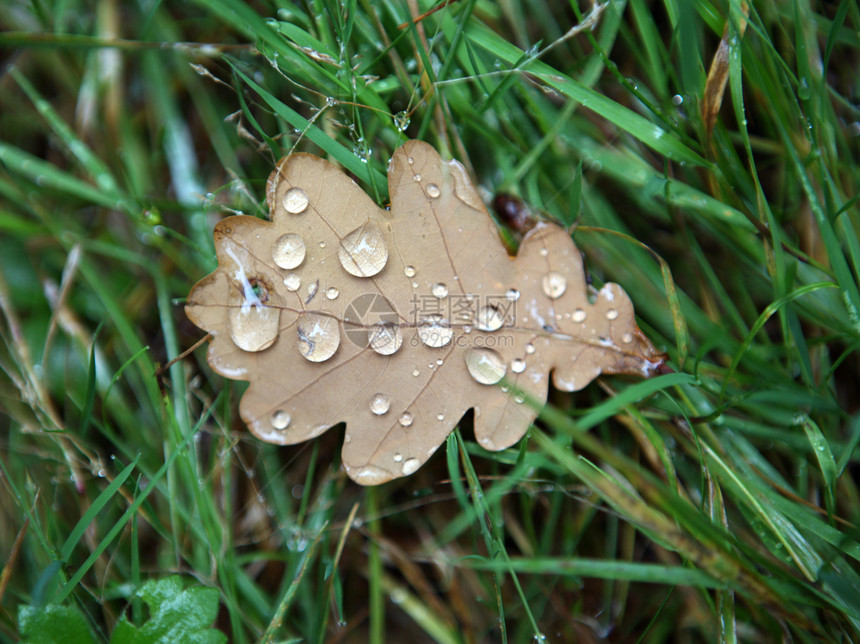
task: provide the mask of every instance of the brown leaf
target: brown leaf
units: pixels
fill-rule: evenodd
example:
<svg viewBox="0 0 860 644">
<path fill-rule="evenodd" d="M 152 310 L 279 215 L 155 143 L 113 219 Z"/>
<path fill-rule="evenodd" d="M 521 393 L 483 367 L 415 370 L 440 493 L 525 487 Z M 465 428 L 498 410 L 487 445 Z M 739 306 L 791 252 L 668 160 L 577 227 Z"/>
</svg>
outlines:
<svg viewBox="0 0 860 644">
<path fill-rule="evenodd" d="M 192 288 L 186 308 L 190 320 L 213 335 L 207 358 L 222 376 L 251 382 L 240 406 L 241 416 L 255 435 L 269 443 L 290 444 L 308 440 L 341 421 L 347 423 L 342 461 L 349 476 L 360 484 L 378 484 L 414 472 L 431 456 L 469 408 L 473 408 L 476 440 L 488 450 L 504 450 L 522 437 L 538 413 L 513 392 L 519 390 L 544 403 L 551 373 L 554 385 L 565 392 L 581 389 L 602 372 L 650 376 L 663 360 L 635 324 L 632 303 L 619 285 L 606 284 L 589 303 L 580 254 L 563 228 L 540 222 L 525 237 L 516 258 L 508 256 L 475 188 L 458 161 L 443 161 L 431 146 L 412 140 L 395 152 L 389 167 L 391 210 L 380 209 L 355 183 L 329 162 L 303 153 L 282 159 L 268 181 L 267 196 L 272 222 L 241 215 L 225 218 L 214 231 L 219 268 Z"/>
</svg>

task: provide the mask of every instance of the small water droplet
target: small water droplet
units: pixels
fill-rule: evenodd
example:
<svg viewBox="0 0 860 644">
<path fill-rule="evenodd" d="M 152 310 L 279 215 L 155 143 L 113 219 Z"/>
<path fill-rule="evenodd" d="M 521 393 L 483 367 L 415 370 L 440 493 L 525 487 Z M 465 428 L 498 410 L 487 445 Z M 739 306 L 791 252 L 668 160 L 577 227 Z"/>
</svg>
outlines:
<svg viewBox="0 0 860 644">
<path fill-rule="evenodd" d="M 299 214 L 305 211 L 309 203 L 307 195 L 301 188 L 295 187 L 288 190 L 285 194 L 283 200 L 284 207 L 290 214 Z"/>
<path fill-rule="evenodd" d="M 519 299 L 521 293 L 516 289 L 512 288 L 507 290 L 506 295 L 506 299 L 510 301 L 515 301 Z"/>
<path fill-rule="evenodd" d="M 535 346 L 531 343 L 529 343 L 525 345 L 525 350 L 527 354 L 534 354 L 536 350 Z"/>
<path fill-rule="evenodd" d="M 417 377 L 420 375 L 420 371 L 416 368 L 417 369 L 414 369 L 412 373 L 413 377 Z"/>
<path fill-rule="evenodd" d="M 435 199 L 439 197 L 441 193 L 440 188 L 435 184 L 431 184 L 433 183 L 427 185 L 426 191 L 428 196 Z"/>
<path fill-rule="evenodd" d="M 438 358 L 436 361 L 436 365 L 438 366 L 442 366 L 444 364 L 444 360 L 442 358 Z"/>
<path fill-rule="evenodd" d="M 301 354 L 308 360 L 312 362 L 323 362 L 333 356 L 340 344 L 340 336 L 337 319 L 333 317 L 316 313 L 304 312 L 300 317 L 297 325 L 298 347 Z"/>
<path fill-rule="evenodd" d="M 492 332 L 497 330 L 502 327 L 504 321 L 501 312 L 495 306 L 489 305 L 485 305 L 478 310 L 477 315 L 477 327 L 479 330 Z"/>
<path fill-rule="evenodd" d="M 382 322 L 372 325 L 368 330 L 368 342 L 371 349 L 381 355 L 392 355 L 400 348 L 403 338 L 402 333 L 399 326 L 391 323 Z"/>
<path fill-rule="evenodd" d="M 382 393 L 377 393 L 370 399 L 370 409 L 373 414 L 378 415 L 384 415 L 390 410 L 390 400 L 388 396 Z"/>
<path fill-rule="evenodd" d="M 326 290 L 326 297 L 331 300 L 332 300 L 336 299 L 339 295 L 339 293 L 338 289 L 334 287 L 331 287 Z"/>
<path fill-rule="evenodd" d="M 548 249 L 544 247 L 539 250 L 539 252 L 540 256 L 544 257 L 548 256 Z"/>
<path fill-rule="evenodd" d="M 511 366 L 511 371 L 515 373 L 522 373 L 526 367 L 526 363 L 523 359 L 517 358 L 512 361 Z"/>
<path fill-rule="evenodd" d="M 413 179 L 417 182 L 420 182 L 422 179 L 421 175 L 416 173 L 416 174 L 413 175 Z"/>
<path fill-rule="evenodd" d="M 405 411 L 399 416 L 398 421 L 402 427 L 406 427 L 410 426 L 413 422 L 413 417 L 411 413 L 407 411 Z"/>
<path fill-rule="evenodd" d="M 291 419 L 291 415 L 284 410 L 277 410 L 272 414 L 271 422 L 273 427 L 278 430 L 284 430 L 290 425 Z"/>
<path fill-rule="evenodd" d="M 579 323 L 583 322 L 586 318 L 586 313 L 583 309 L 578 308 L 573 311 L 572 317 L 572 321 Z"/>
<path fill-rule="evenodd" d="M 280 267 L 286 269 L 292 269 L 297 267 L 304 261 L 306 253 L 306 248 L 304 242 L 299 235 L 290 233 L 280 236 L 275 242 L 272 249 L 272 254 L 274 262 Z"/>
<path fill-rule="evenodd" d="M 410 117 L 408 113 L 403 111 L 397 113 L 393 115 L 394 124 L 397 130 L 402 132 L 406 130 L 410 123 Z"/>
<path fill-rule="evenodd" d="M 398 452 L 393 455 L 393 460 L 396 462 L 402 462 L 403 458 L 402 454 Z"/>
<path fill-rule="evenodd" d="M 404 268 L 404 272 L 407 277 L 411 278 L 415 276 L 416 272 L 415 268 L 413 266 L 409 265 Z"/>
<path fill-rule="evenodd" d="M 448 289 L 446 285 L 442 283 L 434 283 L 431 288 L 431 292 L 435 297 L 440 299 L 444 298 L 448 296 Z"/>
<path fill-rule="evenodd" d="M 300 288 L 301 284 L 301 280 L 298 274 L 294 273 L 289 273 L 284 279 L 284 284 L 288 291 L 295 292 Z"/>
<path fill-rule="evenodd" d="M 402 471 L 403 475 L 409 475 L 413 473 L 419 469 L 420 465 L 420 461 L 416 458 L 407 458 L 403 463 L 402 467 Z"/>
<path fill-rule="evenodd" d="M 619 315 L 617 310 L 615 309 L 609 309 L 606 314 L 607 319 L 609 320 L 613 320 L 617 319 L 618 315 Z"/>
<path fill-rule="evenodd" d="M 307 285 L 307 296 L 305 302 L 306 304 L 310 302 L 316 294 L 319 288 L 319 279 Z"/>
<path fill-rule="evenodd" d="M 564 276 L 557 272 L 552 271 L 543 276 L 541 283 L 544 294 L 551 299 L 557 299 L 565 292 L 567 284 Z"/>
<path fill-rule="evenodd" d="M 467 368 L 472 377 L 480 384 L 490 385 L 495 384 L 503 378 L 507 370 L 507 366 L 501 355 L 493 349 L 485 348 L 470 348 L 465 352 L 464 356 Z"/>
<path fill-rule="evenodd" d="M 632 334 L 629 333 L 625 333 L 622 337 L 622 342 L 626 344 L 628 344 L 632 342 L 633 338 Z"/>
<path fill-rule="evenodd" d="M 453 336 L 453 332 L 447 320 L 440 315 L 436 314 L 431 314 L 423 319 L 418 327 L 418 334 L 421 341 L 427 346 L 437 348 L 447 345 L 451 340 Z"/>
<path fill-rule="evenodd" d="M 339 259 L 344 269 L 352 275 L 359 277 L 369 277 L 377 274 L 385 267 L 388 257 L 388 249 L 381 230 L 374 223 L 367 222 L 345 236 L 341 242 L 338 252 Z"/>
<path fill-rule="evenodd" d="M 444 414 L 441 413 L 437 415 L 437 420 L 441 422 L 442 421 L 444 420 Z"/>
</svg>

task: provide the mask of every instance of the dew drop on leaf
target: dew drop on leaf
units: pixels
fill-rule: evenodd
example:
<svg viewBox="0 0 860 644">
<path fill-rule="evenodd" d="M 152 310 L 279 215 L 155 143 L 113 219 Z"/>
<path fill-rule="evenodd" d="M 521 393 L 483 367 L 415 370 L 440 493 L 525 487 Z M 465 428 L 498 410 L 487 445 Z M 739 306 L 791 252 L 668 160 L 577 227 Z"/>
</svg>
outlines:
<svg viewBox="0 0 860 644">
<path fill-rule="evenodd" d="M 421 341 L 426 345 L 430 347 L 437 348 L 447 345 L 451 340 L 453 336 L 453 330 L 443 316 L 438 314 L 432 314 L 425 317 L 421 322 L 418 328 L 418 334 Z"/>
<path fill-rule="evenodd" d="M 536 350 L 535 346 L 531 343 L 529 343 L 525 345 L 525 350 L 527 354 L 534 354 Z"/>
<path fill-rule="evenodd" d="M 404 268 L 404 272 L 407 277 L 411 278 L 415 276 L 416 272 L 415 268 L 413 266 L 409 265 Z"/>
<path fill-rule="evenodd" d="M 465 354 L 465 360 L 467 368 L 472 377 L 480 384 L 490 385 L 498 383 L 504 376 L 508 367 L 501 355 L 493 349 L 487 348 L 469 348 Z"/>
<path fill-rule="evenodd" d="M 410 426 L 413 422 L 413 417 L 411 413 L 407 411 L 405 411 L 399 416 L 398 421 L 400 425 L 406 427 Z"/>
<path fill-rule="evenodd" d="M 435 283 L 431 288 L 431 293 L 437 298 L 442 299 L 448 296 L 448 289 L 446 285 L 442 283 Z"/>
<path fill-rule="evenodd" d="M 284 279 L 284 284 L 288 291 L 295 292 L 300 288 L 301 284 L 301 280 L 298 274 L 294 273 L 289 273 Z"/>
<path fill-rule="evenodd" d="M 567 281 L 565 277 L 559 273 L 554 271 L 552 271 L 543 276 L 541 283 L 542 289 L 545 295 L 551 299 L 557 299 L 563 295 L 567 286 Z"/>
<path fill-rule="evenodd" d="M 430 198 L 434 198 L 434 199 L 439 197 L 441 193 L 440 188 L 435 184 L 432 183 L 427 185 L 427 189 L 426 190 L 427 194 Z"/>
<path fill-rule="evenodd" d="M 372 350 L 381 355 L 393 355 L 401 346 L 403 339 L 402 333 L 399 326 L 391 323 L 379 323 L 371 326 L 368 330 L 368 344 Z"/>
<path fill-rule="evenodd" d="M 377 274 L 385 267 L 388 257 L 388 249 L 381 230 L 374 223 L 368 222 L 346 235 L 341 242 L 338 254 L 339 259 L 344 269 L 352 275 L 359 277 L 369 277 Z"/>
<path fill-rule="evenodd" d="M 414 473 L 420 466 L 420 461 L 416 458 L 409 458 L 403 461 L 402 468 L 402 472 L 404 476 Z"/>
<path fill-rule="evenodd" d="M 479 330 L 492 332 L 497 330 L 502 327 L 504 321 L 501 313 L 495 306 L 489 305 L 485 305 L 478 310 L 477 317 L 477 327 Z"/>
<path fill-rule="evenodd" d="M 271 421 L 274 428 L 278 430 L 283 430 L 289 427 L 291 420 L 290 414 L 284 410 L 278 410 L 273 413 Z"/>
<path fill-rule="evenodd" d="M 290 214 L 299 214 L 305 211 L 309 203 L 307 195 L 301 188 L 295 187 L 288 190 L 285 194 L 283 200 L 284 207 Z"/>
<path fill-rule="evenodd" d="M 586 318 L 586 313 L 583 309 L 578 308 L 573 311 L 572 317 L 572 321 L 579 323 L 583 322 Z"/>
<path fill-rule="evenodd" d="M 510 301 L 514 301 L 518 300 L 520 296 L 520 292 L 516 289 L 511 288 L 507 290 L 506 295 L 506 299 Z"/>
<path fill-rule="evenodd" d="M 340 335 L 337 320 L 333 317 L 316 313 L 305 312 L 301 314 L 297 324 L 298 346 L 300 353 L 308 360 L 312 362 L 323 362 L 333 356 L 340 344 Z"/>
<path fill-rule="evenodd" d="M 254 352 L 261 351 L 271 346 L 278 337 L 280 310 L 257 303 L 250 305 L 246 303 L 239 306 L 231 307 L 229 314 L 229 324 L 231 337 L 236 346 L 245 351 Z"/>
<path fill-rule="evenodd" d="M 614 320 L 618 318 L 618 311 L 615 309 L 609 309 L 606 314 L 607 319 L 610 320 Z"/>
<path fill-rule="evenodd" d="M 339 295 L 339 293 L 338 289 L 334 287 L 331 287 L 326 290 L 326 295 L 327 299 L 332 300 L 336 299 Z"/>
<path fill-rule="evenodd" d="M 388 396 L 382 393 L 377 393 L 370 399 L 370 409 L 373 414 L 378 415 L 384 415 L 390 410 L 390 400 Z"/>
<path fill-rule="evenodd" d="M 526 362 L 519 358 L 517 358 L 512 361 L 511 366 L 511 371 L 515 373 L 521 373 L 525 370 L 526 366 Z"/>
<path fill-rule="evenodd" d="M 274 262 L 280 267 L 286 269 L 292 269 L 297 267 L 304 261 L 306 253 L 306 246 L 300 236 L 295 234 L 289 233 L 278 238 L 273 245 L 272 254 Z"/>
</svg>

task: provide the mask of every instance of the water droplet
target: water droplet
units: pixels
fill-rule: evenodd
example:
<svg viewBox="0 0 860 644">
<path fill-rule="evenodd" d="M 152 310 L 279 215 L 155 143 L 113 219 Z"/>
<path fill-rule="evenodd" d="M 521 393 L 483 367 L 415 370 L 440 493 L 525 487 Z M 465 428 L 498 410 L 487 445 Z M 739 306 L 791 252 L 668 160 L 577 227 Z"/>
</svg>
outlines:
<svg viewBox="0 0 860 644">
<path fill-rule="evenodd" d="M 382 231 L 373 223 L 367 222 L 344 237 L 340 244 L 338 255 L 343 268 L 352 275 L 359 277 L 368 277 L 378 274 L 384 267 L 388 258 L 388 250 L 383 237 Z"/>
<path fill-rule="evenodd" d="M 407 458 L 403 463 L 402 467 L 402 471 L 403 475 L 409 475 L 413 473 L 419 469 L 420 465 L 420 461 L 416 458 Z"/>
<path fill-rule="evenodd" d="M 477 329 L 484 331 L 495 331 L 502 327 L 504 321 L 501 313 L 495 306 L 489 305 L 485 305 L 478 310 L 477 317 Z"/>
<path fill-rule="evenodd" d="M 298 290 L 301 284 L 301 280 L 298 274 L 294 273 L 289 273 L 284 279 L 284 284 L 288 291 L 294 292 Z"/>
<path fill-rule="evenodd" d="M 339 293 L 338 289 L 334 287 L 331 287 L 327 289 L 326 293 L 326 297 L 331 300 L 332 300 L 336 299 L 339 295 Z"/>
<path fill-rule="evenodd" d="M 436 365 L 438 366 L 442 366 L 444 364 L 444 360 L 442 358 L 438 358 L 436 361 Z"/>
<path fill-rule="evenodd" d="M 525 345 L 525 350 L 527 354 L 534 354 L 536 350 L 535 346 L 531 343 L 529 343 Z"/>
<path fill-rule="evenodd" d="M 390 410 L 390 400 L 388 396 L 382 393 L 377 393 L 370 399 L 370 409 L 373 414 L 378 415 L 384 415 Z"/>
<path fill-rule="evenodd" d="M 413 417 L 411 413 L 407 411 L 405 411 L 399 416 L 398 421 L 402 427 L 406 427 L 410 426 L 413 422 Z"/>
<path fill-rule="evenodd" d="M 403 458 L 402 454 L 398 452 L 393 455 L 393 460 L 396 462 L 402 462 Z"/>
<path fill-rule="evenodd" d="M 625 333 L 622 337 L 622 342 L 628 344 L 632 342 L 633 338 L 632 334 L 628 333 Z"/>
<path fill-rule="evenodd" d="M 309 203 L 307 195 L 301 188 L 295 187 L 288 190 L 285 194 L 283 200 L 283 204 L 288 213 L 295 214 L 299 214 L 305 211 Z"/>
<path fill-rule="evenodd" d="M 543 276 L 541 284 L 544 294 L 551 299 L 557 299 L 565 292 L 567 284 L 564 276 L 557 272 L 552 271 Z"/>
<path fill-rule="evenodd" d="M 413 266 L 409 265 L 404 268 L 404 272 L 407 277 L 411 278 L 415 276 L 416 272 L 415 268 Z"/>
<path fill-rule="evenodd" d="M 609 309 L 606 314 L 607 319 L 609 320 L 613 320 L 617 319 L 618 315 L 619 315 L 617 310 L 615 309 Z"/>
<path fill-rule="evenodd" d="M 445 419 L 444 414 L 441 413 L 437 415 L 437 420 L 441 422 L 442 421 Z"/>
<path fill-rule="evenodd" d="M 431 184 L 433 183 L 427 185 L 426 191 L 428 196 L 435 199 L 439 197 L 441 193 L 440 188 L 435 184 Z"/>
<path fill-rule="evenodd" d="M 306 305 L 311 301 L 316 294 L 319 288 L 319 279 L 307 285 L 307 296 L 305 302 Z"/>
<path fill-rule="evenodd" d="M 420 372 L 417 368 L 413 370 L 412 374 L 414 377 L 418 377 L 420 374 Z"/>
<path fill-rule="evenodd" d="M 340 342 L 340 335 L 337 320 L 333 317 L 321 314 L 305 312 L 301 314 L 297 324 L 298 346 L 300 353 L 308 360 L 312 362 L 321 362 L 330 358 L 338 349 Z"/>
<path fill-rule="evenodd" d="M 383 322 L 372 325 L 368 330 L 368 342 L 371 349 L 381 355 L 392 355 L 400 348 L 403 338 L 399 325 Z"/>
<path fill-rule="evenodd" d="M 271 420 L 272 425 L 275 429 L 280 430 L 284 430 L 289 426 L 291 421 L 291 417 L 289 413 L 284 410 L 278 410 L 273 413 Z"/>
<path fill-rule="evenodd" d="M 322 249 L 326 247 L 326 242 L 324 241 L 320 241 L 319 243 L 319 247 Z"/>
<path fill-rule="evenodd" d="M 394 124 L 397 130 L 402 132 L 406 130 L 410 123 L 410 117 L 408 113 L 403 111 L 397 113 L 393 116 Z"/>
<path fill-rule="evenodd" d="M 444 298 L 448 296 L 448 289 L 446 285 L 442 283 L 434 283 L 431 288 L 431 292 L 435 297 L 440 299 Z"/>
<path fill-rule="evenodd" d="M 495 384 L 503 378 L 507 370 L 507 366 L 501 355 L 493 349 L 485 348 L 470 348 L 464 354 L 466 365 L 469 372 L 476 381 L 481 384 L 490 385 Z"/>
<path fill-rule="evenodd" d="M 421 175 L 419 174 L 415 174 L 414 173 L 413 178 L 416 182 L 420 182 L 422 179 Z"/>
<path fill-rule="evenodd" d="M 572 320 L 579 323 L 583 322 L 586 318 L 586 313 L 582 308 L 578 308 L 574 310 L 572 316 Z"/>
<path fill-rule="evenodd" d="M 544 247 L 539 250 L 539 252 L 540 256 L 545 257 L 548 255 L 548 249 Z"/>
<path fill-rule="evenodd" d="M 512 360 L 511 367 L 511 371 L 515 373 L 521 373 L 525 370 L 526 366 L 526 362 L 519 358 Z"/>
<path fill-rule="evenodd" d="M 246 302 L 239 306 L 231 306 L 229 313 L 229 322 L 231 337 L 236 346 L 245 351 L 254 352 L 261 351 L 271 346 L 278 336 L 279 326 L 280 309 L 266 306 L 260 303 L 256 296 L 257 302 L 253 304 Z"/>
<path fill-rule="evenodd" d="M 450 342 L 453 336 L 453 331 L 446 320 L 441 315 L 433 314 L 424 318 L 421 322 L 418 328 L 418 333 L 419 337 L 424 344 L 430 347 L 438 348 L 446 345 Z"/>
<path fill-rule="evenodd" d="M 516 289 L 512 288 L 507 290 L 506 295 L 506 299 L 510 301 L 515 301 L 519 299 L 521 293 Z"/>
<path fill-rule="evenodd" d="M 290 233 L 283 235 L 276 240 L 273 246 L 272 253 L 274 262 L 280 267 L 286 269 L 292 269 L 297 267 L 304 261 L 306 253 L 306 248 L 304 242 L 299 235 Z"/>
</svg>

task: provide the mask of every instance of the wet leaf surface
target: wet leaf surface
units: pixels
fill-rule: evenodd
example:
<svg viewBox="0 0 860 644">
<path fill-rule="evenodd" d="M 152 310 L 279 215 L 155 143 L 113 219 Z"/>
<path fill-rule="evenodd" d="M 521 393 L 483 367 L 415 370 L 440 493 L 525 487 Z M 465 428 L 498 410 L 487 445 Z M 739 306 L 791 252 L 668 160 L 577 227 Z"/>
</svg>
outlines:
<svg viewBox="0 0 860 644">
<path fill-rule="evenodd" d="M 391 210 L 380 208 L 347 176 L 326 160 L 300 153 L 283 159 L 268 180 L 267 193 L 271 222 L 243 215 L 225 218 L 214 231 L 219 268 L 192 288 L 186 308 L 190 320 L 213 335 L 207 359 L 218 374 L 251 383 L 241 402 L 241 416 L 255 435 L 269 443 L 292 444 L 311 439 L 337 423 L 346 422 L 343 463 L 348 475 L 359 484 L 378 484 L 415 472 L 435 451 L 467 410 L 474 409 L 475 435 L 484 449 L 501 450 L 520 440 L 537 414 L 521 394 L 545 402 L 550 382 L 563 391 L 580 390 L 601 373 L 653 374 L 663 359 L 636 326 L 631 301 L 618 284 L 606 284 L 589 300 L 580 253 L 563 228 L 540 222 L 526 234 L 516 257 L 509 257 L 472 182 L 459 162 L 445 161 L 427 144 L 411 140 L 395 152 L 389 168 Z"/>
</svg>

